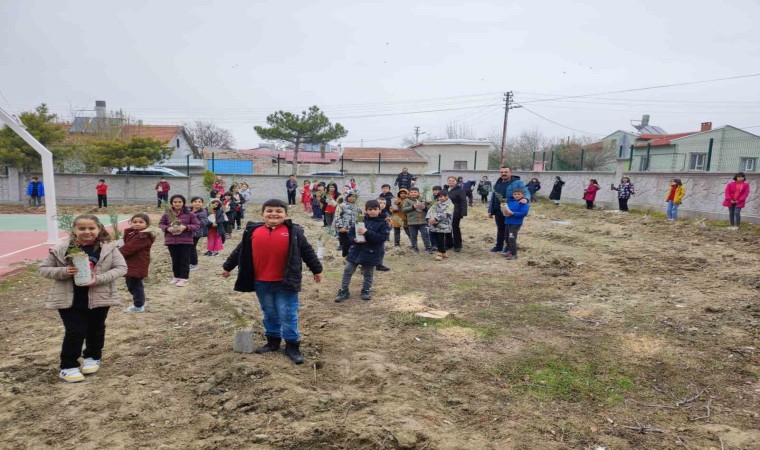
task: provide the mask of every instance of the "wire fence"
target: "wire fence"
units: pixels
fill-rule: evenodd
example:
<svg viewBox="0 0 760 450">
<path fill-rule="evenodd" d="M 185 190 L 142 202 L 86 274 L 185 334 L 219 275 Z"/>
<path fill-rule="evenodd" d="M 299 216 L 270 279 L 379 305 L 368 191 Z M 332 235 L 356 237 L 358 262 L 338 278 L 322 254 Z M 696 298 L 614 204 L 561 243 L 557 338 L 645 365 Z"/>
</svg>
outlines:
<svg viewBox="0 0 760 450">
<path fill-rule="evenodd" d="M 632 147 L 628 165 L 628 171 L 669 172 L 757 172 L 760 159 L 760 137 L 750 136 L 743 136 L 701 139 L 696 136 L 692 139 L 687 139 L 671 141 L 671 145 L 659 146 L 652 146 Z"/>
<path fill-rule="evenodd" d="M 586 149 L 573 146 L 571 147 L 554 147 L 545 151 L 532 153 L 532 159 L 530 154 L 512 156 L 505 158 L 510 166 L 521 170 L 544 171 L 607 171 L 614 170 L 617 158 L 614 150 L 608 149 Z"/>
</svg>

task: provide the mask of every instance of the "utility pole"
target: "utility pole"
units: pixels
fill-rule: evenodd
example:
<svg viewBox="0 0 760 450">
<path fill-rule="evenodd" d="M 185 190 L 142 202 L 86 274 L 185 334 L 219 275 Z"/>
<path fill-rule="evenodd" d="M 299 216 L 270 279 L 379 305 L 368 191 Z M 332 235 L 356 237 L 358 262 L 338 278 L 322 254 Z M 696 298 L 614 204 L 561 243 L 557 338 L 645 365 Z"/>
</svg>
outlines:
<svg viewBox="0 0 760 450">
<path fill-rule="evenodd" d="M 508 120 L 508 113 L 512 106 L 513 95 L 512 90 L 504 94 L 505 107 L 505 111 L 503 125 L 503 129 L 501 146 L 500 153 L 500 160 L 499 165 L 501 168 L 504 164 L 504 159 L 506 139 L 507 128 Z"/>
<path fill-rule="evenodd" d="M 420 131 L 420 126 L 415 126 L 415 143 L 419 142 L 418 137 L 419 139 Z"/>
</svg>

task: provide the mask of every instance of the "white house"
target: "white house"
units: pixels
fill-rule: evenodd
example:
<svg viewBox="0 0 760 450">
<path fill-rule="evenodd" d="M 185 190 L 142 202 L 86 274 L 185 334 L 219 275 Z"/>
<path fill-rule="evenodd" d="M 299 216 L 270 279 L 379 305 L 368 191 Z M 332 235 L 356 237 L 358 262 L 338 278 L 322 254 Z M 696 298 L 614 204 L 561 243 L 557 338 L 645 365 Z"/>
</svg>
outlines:
<svg viewBox="0 0 760 450">
<path fill-rule="evenodd" d="M 488 163 L 488 156 L 491 146 L 490 142 L 483 140 L 461 139 L 443 139 L 439 140 L 426 140 L 410 146 L 412 148 L 427 161 L 428 168 L 432 170 L 486 170 Z"/>
</svg>

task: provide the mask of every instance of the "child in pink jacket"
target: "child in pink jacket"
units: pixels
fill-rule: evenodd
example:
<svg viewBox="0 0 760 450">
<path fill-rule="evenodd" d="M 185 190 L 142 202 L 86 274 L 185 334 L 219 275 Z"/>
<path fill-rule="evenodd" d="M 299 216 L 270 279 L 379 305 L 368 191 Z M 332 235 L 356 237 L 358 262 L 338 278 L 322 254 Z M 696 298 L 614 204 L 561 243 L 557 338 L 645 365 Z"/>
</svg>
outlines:
<svg viewBox="0 0 760 450">
<path fill-rule="evenodd" d="M 725 190 L 725 198 L 722 205 L 729 208 L 730 229 L 734 230 L 738 230 L 740 226 L 741 214 L 741 210 L 744 206 L 749 195 L 750 189 L 749 184 L 745 182 L 746 177 L 743 172 L 739 172 L 733 177 L 733 181 L 727 184 Z"/>
<path fill-rule="evenodd" d="M 597 192 L 600 188 L 600 187 L 596 179 L 591 179 L 589 185 L 585 189 L 583 198 L 586 202 L 586 209 L 590 210 L 594 209 L 594 203 L 596 196 Z"/>
</svg>

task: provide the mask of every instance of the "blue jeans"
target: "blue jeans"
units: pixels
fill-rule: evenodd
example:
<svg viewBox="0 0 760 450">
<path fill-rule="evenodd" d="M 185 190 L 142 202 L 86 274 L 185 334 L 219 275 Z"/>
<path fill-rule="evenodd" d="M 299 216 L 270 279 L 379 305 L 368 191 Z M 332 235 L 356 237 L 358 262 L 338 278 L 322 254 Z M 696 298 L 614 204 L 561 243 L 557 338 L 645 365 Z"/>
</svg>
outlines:
<svg viewBox="0 0 760 450">
<path fill-rule="evenodd" d="M 672 199 L 667 202 L 667 218 L 670 220 L 676 220 L 677 218 L 677 212 L 678 208 L 680 205 L 675 203 Z"/>
<path fill-rule="evenodd" d="M 255 281 L 254 288 L 263 313 L 263 324 L 265 331 L 265 337 L 282 338 L 288 341 L 300 341 L 300 335 L 298 332 L 298 309 L 299 305 L 298 292 L 281 288 L 281 282 Z"/>
</svg>

